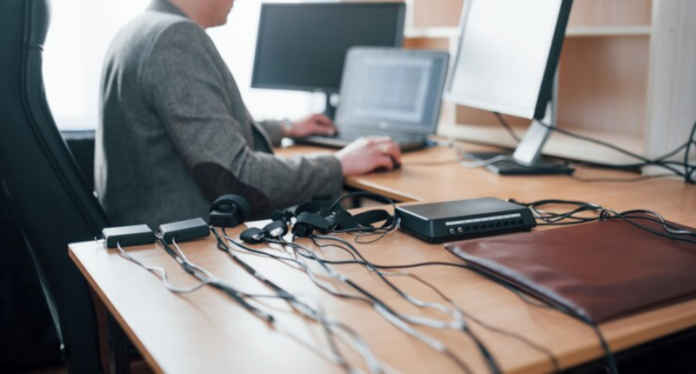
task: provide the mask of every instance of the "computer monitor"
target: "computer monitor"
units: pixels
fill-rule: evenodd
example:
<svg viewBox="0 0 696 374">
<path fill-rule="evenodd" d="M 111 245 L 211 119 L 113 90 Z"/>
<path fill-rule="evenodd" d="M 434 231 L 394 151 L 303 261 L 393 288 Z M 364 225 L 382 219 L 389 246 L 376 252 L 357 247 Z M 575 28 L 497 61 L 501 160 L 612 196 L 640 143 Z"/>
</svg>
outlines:
<svg viewBox="0 0 696 374">
<path fill-rule="evenodd" d="M 262 5 L 256 49 L 252 83 L 252 88 L 263 88 L 323 92 L 327 97 L 327 114 L 333 114 L 333 107 L 330 102 L 330 95 L 339 92 L 340 84 L 347 52 L 351 47 L 358 46 L 401 47 L 403 40 L 405 9 L 404 3 L 300 3 L 290 4 L 270 3 Z"/>
<path fill-rule="evenodd" d="M 501 174 L 543 174 L 570 173 L 573 169 L 542 165 L 540 158 L 541 151 L 550 131 L 545 125 L 555 126 L 555 103 L 554 96 L 557 67 L 573 0 L 467 0 L 462 14 L 458 50 L 451 69 L 446 90 L 448 100 L 460 104 L 500 113 L 532 119 L 532 124 L 510 160 L 491 163 L 488 168 Z M 500 155 L 477 155 L 473 154 L 474 158 L 489 160 Z"/>
</svg>

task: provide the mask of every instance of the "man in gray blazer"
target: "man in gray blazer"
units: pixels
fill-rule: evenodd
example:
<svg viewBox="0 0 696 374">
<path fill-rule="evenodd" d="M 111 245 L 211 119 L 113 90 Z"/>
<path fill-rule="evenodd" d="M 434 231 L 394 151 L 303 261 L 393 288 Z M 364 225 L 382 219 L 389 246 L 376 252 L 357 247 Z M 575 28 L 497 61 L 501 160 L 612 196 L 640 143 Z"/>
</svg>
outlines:
<svg viewBox="0 0 696 374">
<path fill-rule="evenodd" d="M 163 223 L 206 215 L 212 200 L 223 194 L 232 193 L 246 197 L 252 207 L 254 217 L 263 217 L 273 210 L 292 206 L 315 198 L 336 196 L 341 190 L 343 177 L 367 173 L 379 168 L 391 169 L 400 158 L 399 147 L 387 139 L 361 139 L 336 154 L 286 158 L 273 156 L 271 146 L 279 144 L 282 137 L 296 137 L 335 131 L 333 124 L 327 117 L 315 115 L 294 123 L 255 122 L 245 106 L 234 78 L 204 29 L 225 24 L 234 0 L 154 0 L 146 12 L 126 25 L 114 39 L 107 55 L 102 78 L 101 119 L 97 132 L 95 168 L 95 183 L 99 199 L 114 225 L 146 223 L 154 228 Z"/>
</svg>

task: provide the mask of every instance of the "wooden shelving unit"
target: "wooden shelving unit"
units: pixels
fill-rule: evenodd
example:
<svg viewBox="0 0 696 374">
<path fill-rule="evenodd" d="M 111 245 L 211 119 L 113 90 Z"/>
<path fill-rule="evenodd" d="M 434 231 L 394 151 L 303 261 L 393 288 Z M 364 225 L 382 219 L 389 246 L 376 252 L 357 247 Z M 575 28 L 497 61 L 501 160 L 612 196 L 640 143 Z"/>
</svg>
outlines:
<svg viewBox="0 0 696 374">
<path fill-rule="evenodd" d="M 569 28 L 566 33 L 566 37 L 607 37 L 630 36 L 650 36 L 651 32 L 651 26 L 609 26 L 607 27 L 577 27 Z"/>
<path fill-rule="evenodd" d="M 604 140 L 648 156 L 662 154 L 685 142 L 688 132 L 696 118 L 696 28 L 693 21 L 696 17 L 696 2 L 691 0 L 574 0 L 559 68 L 559 127 Z M 459 35 L 459 21 L 465 0 L 405 0 L 408 8 L 405 47 L 410 48 L 446 50 L 455 54 Z M 439 133 L 444 136 L 509 147 L 515 146 L 510 137 L 491 113 L 445 102 Z M 635 162 L 614 152 L 556 135 L 546 144 L 545 153 L 569 158 L 609 162 Z M 521 136 L 530 120 L 508 117 Z"/>
<path fill-rule="evenodd" d="M 577 27 L 569 28 L 566 33 L 566 37 L 585 37 L 620 36 L 649 36 L 651 32 L 651 26 L 610 26 L 606 27 Z M 405 36 L 407 39 L 412 38 L 457 38 L 459 35 L 459 27 L 433 27 L 431 28 L 413 28 L 405 30 Z"/>
<path fill-rule="evenodd" d="M 595 144 L 589 143 L 569 137 L 559 133 L 553 133 L 544 149 L 544 154 L 554 156 L 578 160 L 601 162 L 607 162 L 629 164 L 637 160 L 620 153 Z M 494 126 L 487 124 L 455 124 L 442 123 L 440 133 L 454 139 L 463 139 L 473 142 L 496 145 L 501 147 L 514 148 L 517 144 L 507 131 L 499 126 Z M 595 131 L 585 128 L 576 128 L 565 126 L 563 128 L 574 133 L 585 136 L 598 138 L 614 145 L 639 154 L 644 153 L 642 136 L 618 132 L 602 131 L 600 135 Z M 513 126 L 514 131 L 521 137 L 524 133 L 527 126 Z"/>
</svg>

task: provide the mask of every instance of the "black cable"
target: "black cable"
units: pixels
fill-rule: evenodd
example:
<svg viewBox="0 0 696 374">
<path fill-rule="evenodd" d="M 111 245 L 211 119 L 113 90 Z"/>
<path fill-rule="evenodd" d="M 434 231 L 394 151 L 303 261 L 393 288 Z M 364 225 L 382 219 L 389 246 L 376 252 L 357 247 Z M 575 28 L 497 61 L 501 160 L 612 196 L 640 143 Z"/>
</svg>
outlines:
<svg viewBox="0 0 696 374">
<path fill-rule="evenodd" d="M 358 244 L 372 244 L 380 240 L 385 237 L 388 233 L 392 232 L 396 227 L 394 224 L 394 227 L 387 230 L 371 232 L 372 233 L 364 233 L 360 232 L 356 233 L 352 233 L 355 237 L 355 242 Z M 376 238 L 369 240 L 362 240 L 360 239 L 371 236 L 376 236 Z M 394 218 L 395 222 L 398 219 Z"/>
<path fill-rule="evenodd" d="M 391 198 L 375 193 L 363 191 L 359 191 L 344 195 L 335 200 L 329 207 L 327 211 L 333 211 L 343 201 L 349 198 L 358 197 L 365 197 L 384 202 L 391 205 L 393 214 L 396 212 L 396 207 L 395 203 Z M 372 242 L 374 242 L 380 239 L 389 232 L 393 231 L 398 225 L 397 219 L 394 215 L 392 221 L 387 227 L 359 227 L 348 229 L 331 230 L 330 233 L 357 233 L 361 234 L 368 233 L 384 233 L 380 237 Z"/>
<path fill-rule="evenodd" d="M 347 241 L 335 236 L 312 235 L 313 238 L 323 240 L 331 240 L 336 241 L 346 246 L 361 259 L 365 267 L 369 270 L 373 272 L 388 286 L 403 298 L 408 301 L 411 297 L 402 290 L 397 286 L 386 278 L 383 273 L 373 266 L 354 246 Z M 310 250 L 305 246 L 302 248 L 308 251 Z M 315 257 L 317 260 L 319 259 Z"/>
<path fill-rule="evenodd" d="M 342 202 L 347 199 L 355 197 L 365 197 L 388 203 L 390 205 L 395 208 L 395 203 L 391 198 L 378 194 L 370 192 L 364 191 L 356 191 L 358 192 L 353 192 L 342 196 L 333 201 L 331 205 L 329 206 L 328 210 L 332 211 Z"/>
<path fill-rule="evenodd" d="M 354 329 L 342 323 L 334 321 L 329 321 L 327 317 L 307 304 L 303 302 L 286 290 L 274 282 L 264 276 L 245 261 L 231 251 L 217 231 L 212 225 L 210 228 L 217 240 L 217 248 L 226 254 L 249 274 L 256 278 L 276 292 L 278 296 L 285 298 L 295 310 L 302 314 L 319 322 L 325 329 L 334 354 L 341 359 L 341 366 L 350 371 L 347 361 L 338 348 L 333 338 L 329 325 L 335 325 L 336 327 L 344 330 L 355 337 L 358 337 L 361 342 L 365 342 Z M 225 229 L 223 226 L 223 235 Z"/>
<path fill-rule="evenodd" d="M 203 282 L 207 282 L 210 286 L 218 289 L 225 293 L 246 310 L 268 323 L 272 325 L 275 323 L 275 318 L 270 314 L 265 312 L 250 304 L 242 297 L 240 292 L 233 288 L 220 282 L 208 278 L 200 274 L 194 266 L 177 254 L 161 236 L 157 235 L 157 239 L 162 245 L 167 253 L 175 259 L 185 271 Z"/>
<path fill-rule="evenodd" d="M 606 169 L 633 171 L 641 171 L 641 168 L 650 164 L 645 162 L 629 164 L 612 164 L 593 161 L 574 160 L 567 163 L 571 164 Z M 690 144 L 687 142 L 670 152 L 652 160 L 656 162 L 663 162 L 667 164 L 681 165 L 681 163 L 674 161 L 667 161 L 668 158 L 674 156 L 687 147 Z"/>
<path fill-rule="evenodd" d="M 345 229 L 337 229 L 333 228 L 326 233 L 344 233 L 353 234 L 355 237 L 355 242 L 361 244 L 371 244 L 380 240 L 389 233 L 395 230 L 398 226 L 398 219 L 395 215 L 396 211 L 396 203 L 389 197 L 374 193 L 365 191 L 359 191 L 344 195 L 333 201 L 329 207 L 325 210 L 332 212 L 344 201 L 350 198 L 361 197 L 371 198 L 375 200 L 383 202 L 391 206 L 392 210 L 392 219 L 389 225 L 381 227 L 363 226 Z M 366 241 L 361 239 L 365 237 L 370 237 L 375 236 L 377 238 Z"/>
<path fill-rule="evenodd" d="M 507 289 L 527 304 L 533 307 L 553 310 L 558 311 L 579 320 L 591 327 L 598 337 L 601 346 L 604 351 L 609 363 L 609 367 L 612 372 L 618 373 L 615 357 L 604 337 L 596 324 L 584 317 L 578 315 L 571 310 L 565 309 L 557 305 L 549 305 L 536 302 L 528 298 L 525 293 L 514 286 L 498 278 L 462 263 L 436 262 L 417 263 L 396 265 L 382 265 L 371 263 L 373 267 L 381 269 L 404 269 L 431 266 L 443 266 L 460 268 L 472 271 L 497 284 Z M 239 247 L 253 253 L 273 258 L 282 261 L 289 261 L 297 264 L 298 261 L 292 258 L 274 255 L 266 252 L 256 250 L 235 241 L 232 242 Z M 320 263 L 335 265 L 346 265 L 353 264 L 366 265 L 365 261 L 357 260 L 331 260 L 314 257 L 314 259 Z M 326 289 L 319 285 L 323 289 L 331 294 L 340 298 L 347 298 L 353 300 L 364 302 L 370 305 L 374 304 L 368 299 L 352 295 L 337 293 L 332 290 Z M 516 338 L 516 334 L 499 329 L 500 333 Z M 550 354 L 551 359 L 557 367 L 557 361 L 554 356 Z M 308 255 L 298 252 L 303 258 Z M 539 349 L 546 351 L 543 347 L 539 347 Z M 537 345 L 531 342 L 530 345 Z"/>
<path fill-rule="evenodd" d="M 383 309 L 392 315 L 402 320 L 404 317 L 378 298 L 354 282 L 348 279 L 345 282 L 364 296 L 358 296 L 339 292 L 326 287 L 320 283 L 318 283 L 314 277 L 310 276 L 310 280 L 321 289 L 330 294 L 339 298 L 357 301 L 365 303 L 375 308 L 377 306 Z M 272 258 L 281 261 L 287 261 L 299 265 L 310 274 L 310 270 L 302 262 L 290 257 L 280 256 L 265 252 L 256 250 L 245 245 L 235 240 L 228 236 L 223 227 L 223 234 L 225 238 L 236 246 L 252 253 Z M 465 372 L 472 373 L 471 369 L 452 352 L 445 346 L 443 353 L 452 360 Z M 300 256 L 315 260 L 324 268 L 331 273 L 334 272 L 326 266 L 329 262 L 322 259 L 317 256 L 311 251 L 307 254 L 297 251 Z M 272 240 L 267 240 L 266 243 L 285 245 L 293 247 L 305 247 L 300 244 L 291 242 Z M 360 261 L 355 261 L 354 263 L 365 264 Z"/>
<path fill-rule="evenodd" d="M 230 251 L 229 248 L 222 239 L 215 228 L 211 226 L 211 231 L 212 231 L 217 240 L 217 248 L 231 257 L 231 259 L 244 269 L 248 273 L 277 293 L 277 295 L 287 300 L 297 311 L 302 312 L 303 310 L 313 312 L 307 316 L 309 317 L 319 319 L 319 313 L 309 306 L 281 287 L 264 276 L 245 261 L 240 258 Z"/>
<path fill-rule="evenodd" d="M 552 131 L 558 132 L 567 136 L 592 143 L 600 145 L 644 162 L 640 166 L 659 166 L 685 178 L 685 182 L 689 184 L 696 183 L 690 176 L 691 176 L 693 166 L 688 163 L 688 158 L 689 150 L 695 142 L 693 138 L 696 128 L 696 123 L 694 123 L 689 140 L 684 144 L 680 146 L 675 150 L 654 160 L 645 157 L 604 141 L 577 134 L 566 130 L 537 121 L 541 125 Z M 664 162 L 664 159 L 674 155 L 684 148 L 687 150 L 683 165 L 685 172 L 672 168 L 670 163 Z"/>
<path fill-rule="evenodd" d="M 504 283 L 500 283 L 498 279 L 486 273 L 482 273 L 471 267 L 465 264 L 460 263 L 438 262 L 425 262 L 419 263 L 396 265 L 382 265 L 371 263 L 373 267 L 386 270 L 393 269 L 404 269 L 431 266 L 443 266 L 454 267 L 473 271 L 487 279 L 496 283 L 507 289 L 527 304 L 533 307 L 554 310 L 569 314 L 568 312 L 559 309 L 558 307 L 540 303 L 528 298 L 524 292 L 517 289 L 510 285 Z M 515 333 L 493 327 L 473 318 L 469 315 L 470 318 L 483 327 L 492 331 L 517 339 L 530 346 L 548 355 L 557 372 L 560 367 L 555 357 L 551 352 L 544 348 Z M 365 261 L 357 260 L 328 260 L 298 252 L 301 256 L 311 258 L 321 263 L 336 265 L 347 265 L 351 264 L 366 265 Z M 251 253 L 259 253 L 278 260 L 296 262 L 295 259 L 279 256 L 242 246 L 245 250 L 251 249 Z M 326 289 L 324 290 L 340 298 L 347 298 L 372 304 L 369 299 L 357 297 L 352 295 L 338 294 Z M 599 338 L 603 341 L 603 335 Z M 602 343 L 603 349 L 606 343 Z"/>
<path fill-rule="evenodd" d="M 420 263 L 395 265 L 380 265 L 372 263 L 372 266 L 381 269 L 389 270 L 396 269 L 405 269 L 429 266 L 444 266 L 461 268 L 471 270 L 466 264 L 459 263 L 439 262 L 424 262 Z M 295 263 L 300 263 L 295 259 L 276 255 L 261 251 L 245 246 L 238 242 L 234 241 L 226 235 L 226 238 L 241 248 L 255 254 L 269 257 L 281 261 L 287 261 Z M 337 265 L 365 265 L 365 262 L 360 260 L 330 260 L 317 257 L 315 259 L 326 264 Z M 516 295 L 526 303 L 535 307 L 542 308 L 551 308 L 544 304 L 537 303 L 528 298 L 522 293 L 515 292 Z M 309 258 L 308 255 L 298 252 L 301 256 Z"/>
<path fill-rule="evenodd" d="M 601 345 L 606 354 L 609 365 L 610 372 L 614 373 L 618 373 L 615 357 L 597 326 L 593 321 L 585 316 L 580 315 L 575 311 L 556 306 L 556 309 L 584 322 L 590 326 L 597 335 Z M 352 250 L 363 262 L 366 267 L 374 269 L 377 268 L 371 263 L 353 246 L 349 242 L 337 237 L 331 236 L 321 236 L 315 235 L 313 236 L 319 239 L 333 240 L 342 243 Z M 581 207 L 574 209 L 577 212 L 596 208 L 596 205 L 590 204 L 584 204 L 588 207 Z M 488 279 L 493 280 L 497 283 L 501 284 L 501 280 L 495 277 L 488 277 Z M 482 355 L 487 359 L 492 359 L 492 356 L 487 356 L 487 351 L 482 351 Z M 472 270 L 471 266 L 465 268 Z M 473 337 L 471 338 L 475 340 L 477 338 Z M 381 275 L 378 271 L 376 274 Z M 577 204 L 581 202 L 573 202 Z M 395 288 L 391 285 L 389 286 L 393 288 Z M 396 288 L 395 291 L 399 292 Z"/>
<path fill-rule="evenodd" d="M 336 241 L 345 245 L 352 251 L 360 257 L 361 261 L 339 262 L 334 262 L 316 258 L 317 261 L 324 261 L 336 264 L 343 263 L 341 264 L 352 263 L 361 264 L 371 269 L 387 283 L 387 285 L 393 289 L 403 297 L 407 297 L 403 292 L 387 281 L 380 272 L 376 271 L 377 266 L 376 266 L 369 261 L 353 246 L 348 242 L 338 237 L 314 235 L 312 237 L 313 242 L 316 243 L 315 239 L 330 240 Z M 515 338 L 520 339 L 534 348 L 539 349 L 550 356 L 555 368 L 558 370 L 558 364 L 554 356 L 548 351 L 537 345 L 534 345 L 533 343 L 514 334 L 497 330 L 497 332 L 502 333 Z M 485 359 L 493 361 L 490 366 L 497 366 L 490 353 L 478 340 L 477 336 L 472 336 L 472 339 L 479 348 Z M 435 288 L 434 291 L 447 300 L 452 300 L 445 296 L 442 292 Z M 465 268 L 469 268 L 464 265 L 445 263 L 444 264 Z M 434 288 L 426 282 L 421 280 L 421 283 L 425 284 L 431 288 Z M 408 267 L 409 265 L 405 266 L 397 266 L 400 268 Z M 421 264 L 411 265 L 411 266 L 415 267 Z M 337 245 L 333 246 L 341 248 L 342 247 Z M 527 302 L 529 300 L 522 299 Z"/>
<path fill-rule="evenodd" d="M 676 229 L 672 227 L 657 213 L 645 210 L 636 210 L 619 213 L 609 210 L 597 205 L 576 201 L 552 200 L 547 200 L 524 205 L 529 206 L 541 224 L 560 225 L 581 223 L 611 219 L 621 219 L 636 227 L 658 235 L 696 243 L 688 238 L 678 237 L 671 233 Z M 462 264 L 442 263 L 428 263 L 387 266 L 381 266 L 370 263 L 351 243 L 338 237 L 321 235 L 309 236 L 316 245 L 318 240 L 331 240 L 340 243 L 345 247 L 338 245 L 334 246 L 348 251 L 358 256 L 361 260 L 339 261 L 332 261 L 319 258 L 309 249 L 294 242 L 290 242 L 269 240 L 268 243 L 274 243 L 292 247 L 297 255 L 316 261 L 332 275 L 333 271 L 327 265 L 332 264 L 361 264 L 377 274 L 388 286 L 408 300 L 408 296 L 384 276 L 378 269 L 417 267 L 421 266 L 436 265 L 454 266 L 476 271 L 476 269 Z M 490 276 L 486 278 L 501 284 L 513 292 L 524 301 L 536 307 L 545 307 L 563 312 L 587 324 L 595 331 L 606 354 L 609 362 L 609 368 L 612 372 L 616 372 L 616 363 L 613 354 L 597 326 L 589 318 L 579 315 L 575 312 L 557 305 L 547 306 L 532 302 L 524 296 L 522 292 L 494 277 Z M 343 294 L 324 288 L 330 293 L 339 297 L 362 301 L 378 307 L 397 318 L 404 319 L 385 303 L 351 280 L 343 277 L 344 282 L 363 296 Z M 387 234 L 395 225 L 394 221 L 388 228 L 368 228 L 367 233 L 363 232 L 362 227 L 345 230 L 335 230 L 354 234 L 358 236 L 367 234 L 372 235 Z M 575 204 L 577 206 L 569 212 L 555 213 L 541 210 L 540 207 L 547 204 L 565 204 Z M 657 232 L 634 221 L 647 220 L 661 224 L 667 233 Z M 296 260 L 267 254 L 258 250 L 257 252 L 284 261 L 300 262 Z M 600 213 L 596 216 L 590 217 L 584 217 L 576 215 L 587 211 Z M 481 352 L 485 359 L 492 359 L 490 353 L 481 345 Z M 343 199 L 339 199 L 331 205 L 335 207 Z M 646 217 L 642 214 L 648 214 L 658 218 Z M 469 336 L 476 341 L 477 336 Z M 456 362 L 458 358 L 449 356 Z M 465 366 L 462 362 L 461 367 L 466 370 Z M 298 247 L 304 251 L 297 251 Z"/>
<path fill-rule="evenodd" d="M 540 125 L 548 129 L 565 135 L 574 138 L 603 146 L 610 149 L 633 158 L 643 161 L 643 166 L 652 165 L 656 165 L 655 161 L 651 160 L 646 157 L 624 149 L 607 142 L 600 140 L 577 134 L 564 129 L 549 125 L 540 121 L 537 121 Z M 669 168 L 671 171 L 678 172 L 678 170 L 673 169 Z"/>
<path fill-rule="evenodd" d="M 466 269 L 474 272 L 493 282 L 502 286 L 517 296 L 526 303 L 534 307 L 555 310 L 570 316 L 586 324 L 591 327 L 597 336 L 601 346 L 604 351 L 609 363 L 609 368 L 612 373 L 618 373 L 615 357 L 599 328 L 592 320 L 560 305 L 539 304 L 527 298 L 523 291 L 519 290 L 513 285 L 497 277 L 465 264 L 442 262 L 427 262 L 422 263 L 399 265 L 380 265 L 369 263 L 374 267 L 384 269 L 394 269 L 413 268 L 425 266 L 448 266 Z M 354 261 L 356 260 L 340 261 L 322 260 L 320 261 L 335 265 L 350 264 L 359 264 L 366 265 L 365 261 Z M 558 365 L 557 361 L 551 353 L 552 361 L 557 368 Z M 508 332 L 503 332 L 509 336 L 514 336 Z"/>
<path fill-rule="evenodd" d="M 621 220 L 637 228 L 655 235 L 679 241 L 696 244 L 696 239 L 692 239 L 687 236 L 696 236 L 696 232 L 692 232 L 689 230 L 679 230 L 670 225 L 659 213 L 649 210 L 641 209 L 619 212 L 594 204 L 579 201 L 557 200 L 542 200 L 529 203 L 520 202 L 510 198 L 509 201 L 528 207 L 537 220 L 542 221 L 537 225 L 544 226 L 564 226 L 582 223 L 607 220 Z M 543 205 L 569 205 L 577 207 L 567 212 L 556 213 L 539 210 Z M 653 222 L 660 224 L 664 232 L 658 231 L 634 221 L 639 220 L 645 220 L 644 215 L 652 216 L 657 218 L 647 218 Z M 583 212 L 594 212 L 598 214 L 590 217 L 578 216 L 576 214 Z"/>
<path fill-rule="evenodd" d="M 501 125 L 505 128 L 510 135 L 516 142 L 517 144 L 521 143 L 521 140 L 519 136 L 515 133 L 513 129 L 509 124 L 499 112 L 492 112 L 496 117 Z"/>
<path fill-rule="evenodd" d="M 696 166 L 689 163 L 690 148 L 696 145 L 694 138 L 696 134 L 696 122 L 693 126 L 688 141 L 675 149 L 655 159 L 650 159 L 604 141 L 581 135 L 538 121 L 536 122 L 552 131 L 558 132 L 567 136 L 606 147 L 623 154 L 642 161 L 641 163 L 629 164 L 610 164 L 587 161 L 575 161 L 568 163 L 579 165 L 612 169 L 617 170 L 632 170 L 636 171 L 645 166 L 656 166 L 661 167 L 670 171 L 678 176 L 683 177 L 686 184 L 692 184 L 696 183 L 692 176 L 696 171 Z M 519 140 L 511 127 L 499 113 L 493 112 L 501 125 L 519 142 Z M 685 148 L 685 155 L 682 163 L 665 160 L 677 154 Z M 629 180 L 604 180 L 600 179 L 584 180 L 580 180 L 587 182 L 612 182 L 616 181 L 623 182 L 634 182 L 651 178 Z M 679 166 L 684 168 L 684 172 L 670 167 L 673 165 Z M 518 165 L 523 166 L 523 164 L 518 163 Z"/>
<path fill-rule="evenodd" d="M 653 179 L 666 178 L 676 178 L 680 176 L 673 174 L 659 174 L 657 175 L 651 175 L 632 178 L 587 178 L 579 177 L 576 175 L 567 175 L 571 178 L 580 182 L 591 183 L 597 182 L 618 183 L 627 183 L 644 181 Z"/>
<path fill-rule="evenodd" d="M 323 248 L 332 247 L 340 249 L 344 251 L 349 254 L 352 258 L 353 260 L 357 260 L 357 258 L 355 254 L 348 249 L 342 246 L 333 244 L 322 244 L 316 241 L 315 237 L 311 236 L 310 238 L 315 246 L 319 248 Z"/>
<path fill-rule="evenodd" d="M 216 288 L 222 291 L 234 299 L 236 302 L 255 315 L 261 318 L 279 331 L 283 332 L 315 352 L 319 354 L 319 349 L 311 346 L 307 341 L 304 341 L 296 335 L 282 328 L 274 317 L 270 314 L 262 311 L 244 300 L 245 296 L 253 299 L 260 298 L 275 298 L 285 300 L 289 302 L 296 301 L 296 305 L 303 305 L 311 308 L 286 291 L 280 289 L 276 295 L 259 295 L 242 292 L 220 281 L 206 270 L 188 261 L 182 251 L 178 254 L 163 240 L 161 236 L 157 236 L 158 239 L 168 253 L 175 258 L 178 263 L 183 267 L 186 272 L 201 280 L 207 280 L 207 284 Z M 382 373 L 381 364 L 374 355 L 364 339 L 348 326 L 339 322 L 331 321 L 331 323 L 350 334 L 358 343 L 361 347 L 362 355 L 370 367 L 375 372 Z M 337 349 L 330 336 L 329 343 L 332 348 L 336 348 L 333 352 L 336 357 L 328 359 L 332 362 L 347 369 L 351 373 L 353 370 Z M 276 289 L 280 287 L 270 281 L 264 283 L 270 287 Z M 256 271 L 248 265 L 242 267 L 246 270 Z M 327 322 L 327 319 L 318 318 L 321 323 Z M 181 251 L 174 240 L 173 244 L 180 251 Z M 321 355 L 326 358 L 325 354 L 321 351 Z M 219 239 L 219 234 L 215 236 Z M 317 314 L 321 317 L 321 312 Z M 311 315 L 304 314 L 310 317 Z"/>
<path fill-rule="evenodd" d="M 408 323 L 407 319 L 384 302 L 345 276 L 341 276 L 341 280 L 345 283 L 350 286 L 371 301 L 373 305 L 379 306 L 379 308 L 374 308 L 378 310 L 380 308 L 401 321 Z M 316 261 L 331 274 L 335 272 L 329 268 L 326 263 L 321 262 L 314 252 L 300 244 L 292 242 L 284 242 L 282 241 L 277 243 L 279 244 L 289 245 L 295 248 L 300 248 L 305 249 L 311 258 Z M 447 356 L 452 360 L 466 372 L 471 372 L 471 369 L 452 352 L 446 346 L 442 345 L 441 352 Z M 494 374 L 500 372 L 494 370 Z"/>
<path fill-rule="evenodd" d="M 617 217 L 609 217 L 608 219 L 618 218 L 627 223 L 633 226 L 642 230 L 656 235 L 675 240 L 682 241 L 693 244 L 696 244 L 696 239 L 692 239 L 681 237 L 671 234 L 666 234 L 649 228 L 631 221 L 631 217 L 623 215 L 625 213 L 618 213 L 614 212 Z M 654 212 L 648 211 L 644 211 L 644 212 L 660 216 Z M 662 218 L 663 228 L 666 224 Z M 690 235 L 696 235 L 696 234 L 687 234 Z"/>
<path fill-rule="evenodd" d="M 544 347 L 531 341 L 525 337 L 513 332 L 504 330 L 488 324 L 462 309 L 452 300 L 436 287 L 423 279 L 413 274 L 408 274 L 412 277 L 416 279 L 421 283 L 425 285 L 439 295 L 439 296 L 458 308 L 460 312 L 477 324 L 490 331 L 513 338 L 543 353 L 548 356 L 554 368 L 554 372 L 560 372 L 561 368 L 557 359 L 553 353 Z"/>
<path fill-rule="evenodd" d="M 684 165 L 686 169 L 685 171 L 687 175 L 687 181 L 693 181 L 692 176 L 696 170 L 696 165 L 692 166 L 689 163 L 689 159 L 690 151 L 692 147 L 690 146 L 692 145 L 696 146 L 696 139 L 693 138 L 696 136 L 696 122 L 694 125 L 689 136 L 689 140 L 690 142 L 686 149 L 684 159 Z"/>
<path fill-rule="evenodd" d="M 523 337 L 511 332 L 496 328 L 486 324 L 482 321 L 477 319 L 462 309 L 451 299 L 444 294 L 441 290 L 417 276 L 412 274 L 407 274 L 413 278 L 425 285 L 447 301 L 468 318 L 472 319 L 478 324 L 490 330 L 516 339 L 548 355 L 556 371 L 560 371 L 560 367 L 555 357 L 550 351 L 534 343 Z M 376 265 L 367 260 L 358 250 L 347 242 L 336 237 L 326 236 L 320 236 L 312 235 L 313 243 L 317 243 L 315 239 L 334 240 L 350 247 L 362 260 L 343 262 L 338 261 L 334 262 L 322 259 L 316 259 L 320 261 L 330 262 L 334 264 L 342 264 L 353 263 L 375 268 L 396 268 L 419 267 L 425 265 L 448 265 L 468 269 L 466 265 L 462 264 L 448 263 L 426 263 L 409 265 L 393 266 L 382 266 Z M 487 360 L 494 360 L 492 356 L 485 346 L 480 343 L 480 339 L 473 335 L 472 339 Z M 330 245 L 346 250 L 349 250 L 339 245 Z M 473 330 L 467 329 L 469 334 L 473 334 Z M 522 299 L 527 303 L 529 299 Z"/>
<path fill-rule="evenodd" d="M 599 329 L 597 324 L 588 317 L 572 309 L 557 303 L 549 304 L 542 306 L 538 304 L 530 303 L 530 305 L 535 306 L 542 307 L 560 312 L 582 322 L 592 328 L 598 338 L 600 345 L 605 353 L 605 356 L 609 365 L 607 368 L 610 374 L 618 374 L 618 368 L 615 356 L 603 335 Z M 520 288 L 504 279 L 491 274 L 484 270 L 474 266 L 467 266 L 466 268 L 507 289 L 520 297 L 525 293 Z"/>
<path fill-rule="evenodd" d="M 347 277 L 336 273 L 324 262 L 320 261 L 319 257 L 306 247 L 297 243 L 279 240 L 268 239 L 266 242 L 276 244 L 285 245 L 295 249 L 299 248 L 307 251 L 306 255 L 300 251 L 296 252 L 302 256 L 314 260 L 333 277 L 337 277 L 364 297 L 339 293 L 320 286 L 324 290 L 337 297 L 350 299 L 365 302 L 373 306 L 378 312 L 382 310 L 403 323 L 409 323 L 408 319 L 379 298 Z M 460 359 L 444 344 L 437 350 L 449 358 L 459 366 L 464 371 L 468 373 L 472 372 L 468 365 Z M 501 373 L 496 363 L 491 369 L 493 373 Z M 386 283 L 393 285 L 386 279 Z M 425 344 L 431 345 L 425 341 L 422 340 Z M 382 277 L 384 274 L 377 274 Z"/>
</svg>

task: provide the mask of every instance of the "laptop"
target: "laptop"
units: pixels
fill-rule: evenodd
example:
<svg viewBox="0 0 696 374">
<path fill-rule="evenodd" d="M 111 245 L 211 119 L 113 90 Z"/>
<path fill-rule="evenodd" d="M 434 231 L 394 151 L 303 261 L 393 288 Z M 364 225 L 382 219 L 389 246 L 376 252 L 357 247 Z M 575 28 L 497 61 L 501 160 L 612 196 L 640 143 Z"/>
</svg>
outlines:
<svg viewBox="0 0 696 374">
<path fill-rule="evenodd" d="M 447 52 L 416 50 L 405 50 L 392 48 L 354 47 L 348 51 L 340 91 L 340 99 L 335 121 L 338 132 L 333 136 L 312 136 L 296 140 L 298 143 L 316 145 L 335 148 L 342 148 L 360 137 L 373 136 L 388 136 L 406 152 L 425 148 L 428 144 L 428 136 L 435 133 L 439 119 L 442 95 L 446 79 L 449 57 Z"/>
</svg>

